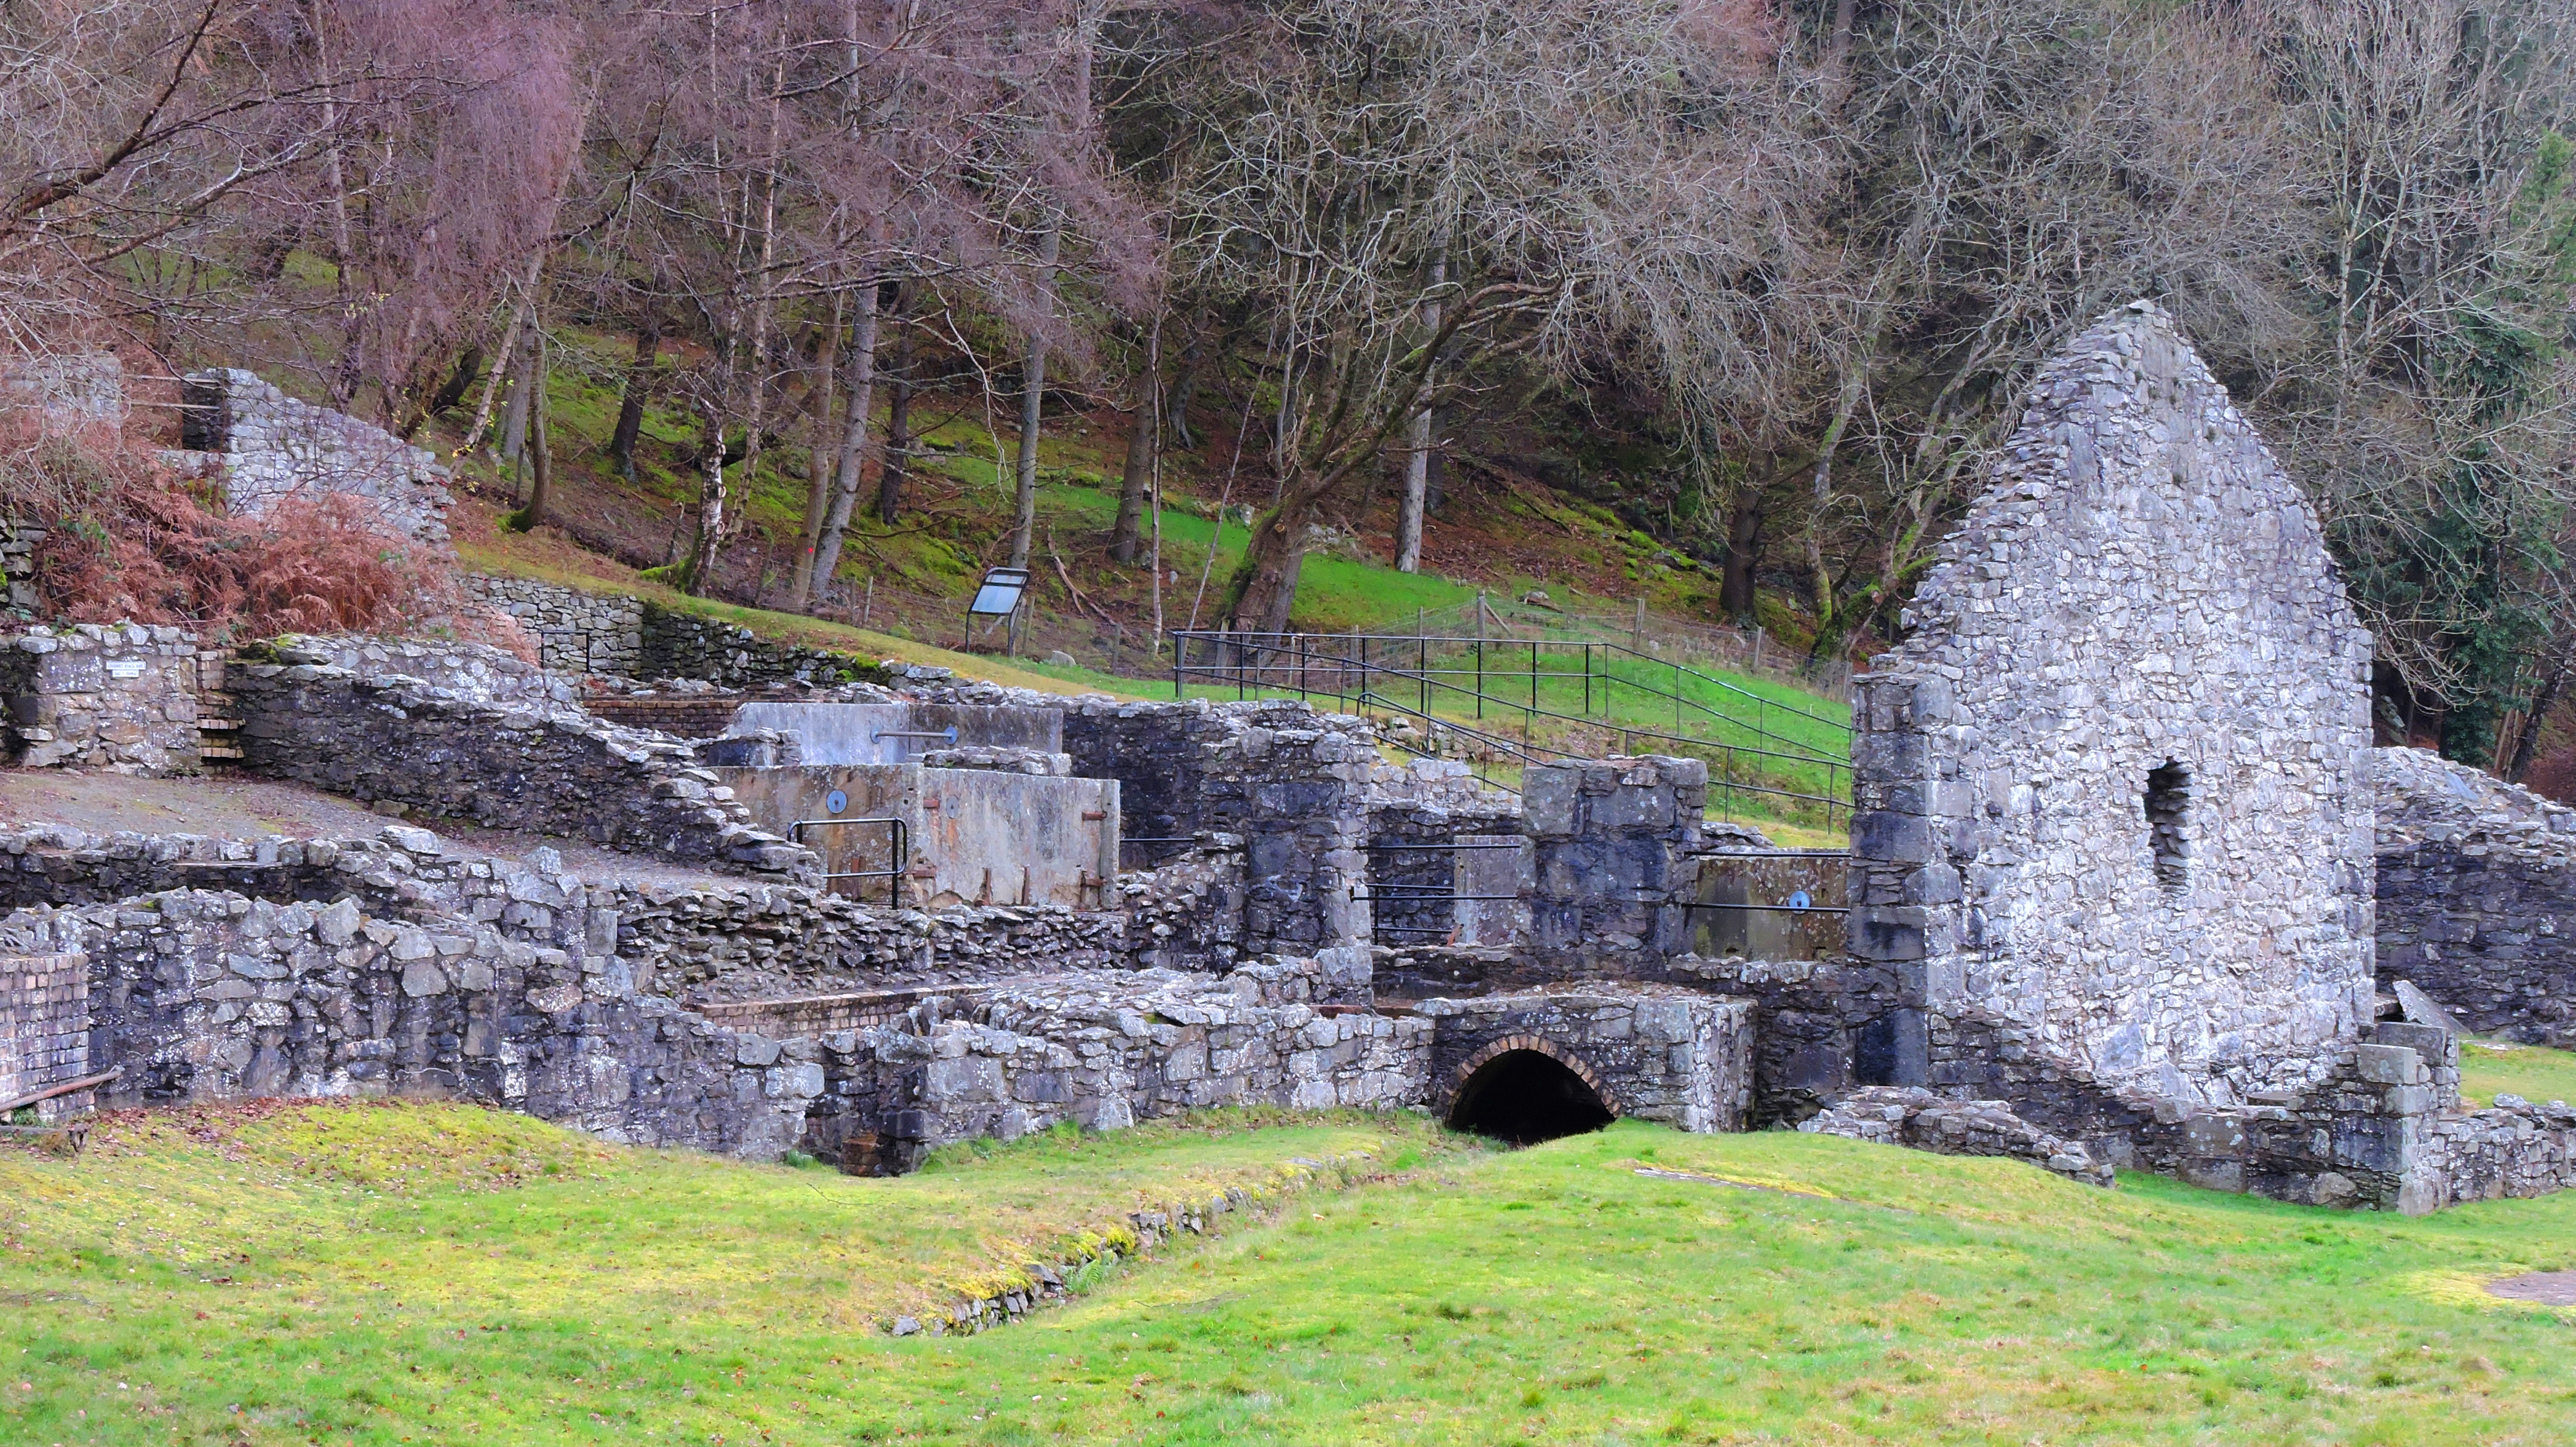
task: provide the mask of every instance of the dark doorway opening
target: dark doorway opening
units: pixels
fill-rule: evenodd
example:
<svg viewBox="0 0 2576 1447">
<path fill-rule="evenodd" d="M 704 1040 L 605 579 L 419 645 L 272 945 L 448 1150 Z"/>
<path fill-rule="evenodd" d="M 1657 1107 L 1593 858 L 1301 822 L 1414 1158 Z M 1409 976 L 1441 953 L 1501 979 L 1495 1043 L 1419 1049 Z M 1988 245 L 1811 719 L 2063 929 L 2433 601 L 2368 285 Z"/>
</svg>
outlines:
<svg viewBox="0 0 2576 1447">
<path fill-rule="evenodd" d="M 1449 1115 L 1449 1126 L 1519 1146 L 1600 1129 L 1613 1121 L 1613 1113 L 1587 1083 L 1565 1064 L 1537 1050 L 1505 1051 L 1479 1068 L 1461 1087 Z"/>
</svg>

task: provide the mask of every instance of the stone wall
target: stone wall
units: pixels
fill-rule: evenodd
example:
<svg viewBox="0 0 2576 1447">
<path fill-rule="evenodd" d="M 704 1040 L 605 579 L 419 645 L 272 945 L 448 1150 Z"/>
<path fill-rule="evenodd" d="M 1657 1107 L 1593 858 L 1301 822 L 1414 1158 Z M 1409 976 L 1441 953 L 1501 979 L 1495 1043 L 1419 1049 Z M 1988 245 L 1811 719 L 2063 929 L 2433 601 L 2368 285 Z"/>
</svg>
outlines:
<svg viewBox="0 0 2576 1447">
<path fill-rule="evenodd" d="M 1420 1001 L 1412 1011 L 1435 1027 L 1429 1098 L 1444 1110 L 1476 1072 L 1502 1051 L 1542 1043 L 1580 1069 L 1617 1115 L 1657 1121 L 1691 1132 L 1744 1130 L 1751 1113 L 1753 1002 L 1692 991 L 1645 987 L 1567 987 L 1538 992 Z"/>
<path fill-rule="evenodd" d="M 1524 826 L 1535 844 L 1536 885 L 1530 901 L 1530 951 L 1563 969 L 1644 978 L 1667 956 L 1686 948 L 1687 916 L 1676 896 L 1697 879 L 1683 858 L 1697 848 L 1705 810 L 1706 764 L 1700 760 L 1648 756 L 1549 764 L 1525 769 L 1523 784 Z"/>
<path fill-rule="evenodd" d="M 89 1072 L 88 961 L 77 953 L 0 955 L 0 1102 L 10 1101 L 85 1077 Z"/>
<path fill-rule="evenodd" d="M 1332 991 L 1328 969 L 1310 960 L 1278 960 L 1217 977 L 1166 972 L 1072 973 L 917 1003 L 900 1024 L 823 1036 L 821 1043 L 829 1086 L 816 1108 L 812 1146 L 850 1168 L 858 1151 L 905 1170 L 938 1144 L 985 1136 L 1009 1139 L 1068 1120 L 1103 1130 L 1186 1109 L 1239 1104 L 1388 1109 L 1420 1101 L 1428 1073 L 1432 1024 L 1318 1003 Z"/>
<path fill-rule="evenodd" d="M 479 894 L 492 908 L 435 927 L 375 918 L 350 897 L 333 904 L 279 904 L 227 892 L 172 891 L 106 905 L 20 911 L 0 921 L 0 939 L 87 955 L 91 1065 L 123 1072 L 102 1094 L 110 1104 L 162 1104 L 251 1097 L 404 1094 L 460 1097 L 575 1126 L 607 1139 L 773 1158 L 798 1140 L 809 1100 L 823 1088 L 820 1067 L 774 1040 L 717 1026 L 664 1000 L 636 994 L 624 965 L 608 952 L 614 920 L 586 909 L 577 880 L 485 870 Z"/>
<path fill-rule="evenodd" d="M 918 986 L 952 987 L 1064 969 L 1152 968 L 1223 973 L 1240 961 L 1240 852 L 1214 848 L 1120 878 L 1113 912 L 1087 912 L 1056 905 L 891 909 L 802 885 L 748 885 L 727 890 L 620 882 L 603 888 L 620 917 L 620 949 L 652 988 L 697 1004 L 792 1000 Z"/>
<path fill-rule="evenodd" d="M 0 361 L 0 413 L 33 414 L 47 431 L 97 428 L 120 429 L 130 414 L 122 359 L 108 352 L 37 355 L 13 352 Z"/>
<path fill-rule="evenodd" d="M 35 552 L 49 534 L 49 529 L 37 524 L 0 517 L 0 605 L 18 617 L 32 617 L 42 605 L 42 596 L 35 583 Z"/>
<path fill-rule="evenodd" d="M 2049 1134 L 2014 1115 L 2005 1101 L 1953 1101 L 1921 1088 L 1879 1086 L 1853 1092 L 1799 1125 L 1798 1130 L 1952 1155 L 2012 1157 L 2090 1185 L 2108 1188 L 2116 1183 L 2110 1165 L 2095 1161 L 2086 1144 Z"/>
<path fill-rule="evenodd" d="M 586 713 L 583 697 L 572 681 L 493 646 L 460 642 L 353 635 L 285 635 L 243 652 L 245 661 L 317 665 L 341 669 L 369 681 L 401 680 L 418 682 L 464 702 L 491 705 L 548 716 L 579 719 Z"/>
<path fill-rule="evenodd" d="M 877 664 L 845 655 L 763 639 L 745 628 L 689 613 L 675 611 L 647 602 L 642 605 L 637 676 L 655 679 L 697 679 L 733 689 L 786 680 L 820 683 L 879 677 Z"/>
<path fill-rule="evenodd" d="M 78 624 L 59 628 L 38 627 L 0 642 L 0 693 L 8 704 L 11 763 L 27 768 L 73 766 L 152 775 L 195 771 L 199 766 L 197 643 L 192 635 L 167 626 Z"/>
<path fill-rule="evenodd" d="M 441 552 L 449 551 L 447 472 L 433 454 L 355 418 L 297 400 L 244 369 L 217 369 L 188 375 L 183 383 L 182 447 L 220 455 L 228 508 L 237 515 L 260 516 L 288 498 L 336 494 L 357 499 L 387 531 Z"/>
<path fill-rule="evenodd" d="M 2576 1043 L 2576 811 L 2421 749 L 2375 749 L 2372 764 L 2377 802 L 2377 972 L 2381 990 L 2409 980 L 2469 1030 L 2553 1045 Z"/>
<path fill-rule="evenodd" d="M 548 670 L 577 675 L 634 676 L 642 663 L 643 604 L 632 596 L 590 593 L 528 579 L 468 573 L 459 576 L 463 593 L 511 616 L 538 643 L 542 664 Z"/>
<path fill-rule="evenodd" d="M 1485 850 L 1474 845 L 1513 843 L 1498 836 L 1518 834 L 1521 810 L 1488 806 L 1458 810 L 1440 804 L 1405 800 L 1375 805 L 1368 811 L 1368 889 L 1373 932 L 1383 943 L 1433 943 L 1454 937 L 1464 916 L 1472 923 L 1482 912 L 1493 913 L 1490 903 L 1458 904 L 1455 896 L 1483 891 L 1462 888 L 1462 881 L 1478 877 L 1472 854 L 1519 852 L 1512 849 Z M 1471 844 L 1467 851 L 1454 848 L 1464 839 Z"/>
<path fill-rule="evenodd" d="M 790 877 L 810 875 L 817 867 L 813 854 L 753 826 L 745 812 L 675 740 L 611 726 L 581 713 L 553 714 L 483 703 L 399 674 L 373 678 L 339 666 L 281 660 L 303 656 L 288 651 L 269 658 L 248 655 L 228 670 L 228 685 L 242 714 L 243 767 L 425 818 L 457 818 L 492 827 L 551 834 L 724 870 Z"/>
<path fill-rule="evenodd" d="M 1364 887 L 1370 786 L 1380 769 L 1373 742 L 1358 719 L 1321 715 L 1300 704 L 1120 703 L 1096 697 L 1070 701 L 1063 713 L 1063 742 L 1078 775 L 1119 780 L 1123 832 L 1144 839 L 1224 834 L 1241 840 L 1245 853 L 1245 950 L 1252 954 L 1312 955 L 1320 950 L 1367 943 L 1371 929 Z"/>
<path fill-rule="evenodd" d="M 2372 641 L 2353 618 L 2311 507 L 2161 311 L 2141 302 L 2108 315 L 2041 374 L 1992 484 L 1950 540 L 1908 612 L 1909 639 L 1856 685 L 1853 953 L 1901 967 L 1908 999 L 1900 1083 L 1927 1083 L 1938 1013 L 1971 1009 L 2020 1033 L 2020 1046 L 2105 1081 L 2133 1080 L 2166 1097 L 2224 1102 L 2324 1082 L 2372 1014 L 2368 677 Z"/>
</svg>

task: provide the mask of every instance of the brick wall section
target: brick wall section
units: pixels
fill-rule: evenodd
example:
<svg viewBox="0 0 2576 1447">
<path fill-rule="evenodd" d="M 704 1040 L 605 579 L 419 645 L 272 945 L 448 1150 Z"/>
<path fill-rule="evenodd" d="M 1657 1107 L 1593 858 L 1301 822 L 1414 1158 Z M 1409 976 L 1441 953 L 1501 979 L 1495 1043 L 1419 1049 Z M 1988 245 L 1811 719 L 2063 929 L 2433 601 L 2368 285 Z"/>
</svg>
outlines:
<svg viewBox="0 0 2576 1447">
<path fill-rule="evenodd" d="M 529 579 L 468 573 L 459 576 L 460 589 L 467 595 L 511 616 L 537 643 L 546 669 L 569 674 L 634 676 L 642 661 L 643 603 L 628 595 L 591 593 Z"/>
<path fill-rule="evenodd" d="M 594 715 L 628 728 L 652 730 L 682 739 L 699 740 L 724 736 L 748 696 L 739 692 L 641 697 L 603 694 L 590 697 L 586 705 Z"/>
<path fill-rule="evenodd" d="M 9 1100 L 88 1075 L 88 961 L 76 952 L 26 955 L 0 955 L 0 1100 Z"/>
<path fill-rule="evenodd" d="M 228 670 L 228 684 L 242 715 L 243 768 L 373 803 L 400 805 L 409 817 L 462 819 L 491 827 L 558 835 L 727 871 L 790 877 L 808 877 L 818 867 L 812 853 L 753 826 L 746 812 L 675 740 L 608 725 L 585 714 L 555 716 L 470 701 L 406 678 L 370 679 L 343 667 L 253 660 L 248 656 Z"/>
<path fill-rule="evenodd" d="M 27 768 L 73 766 L 149 775 L 191 772 L 199 767 L 197 643 L 192 634 L 167 626 L 81 624 L 58 628 L 38 627 L 0 642 L 0 693 L 8 704 L 11 762 Z"/>
</svg>

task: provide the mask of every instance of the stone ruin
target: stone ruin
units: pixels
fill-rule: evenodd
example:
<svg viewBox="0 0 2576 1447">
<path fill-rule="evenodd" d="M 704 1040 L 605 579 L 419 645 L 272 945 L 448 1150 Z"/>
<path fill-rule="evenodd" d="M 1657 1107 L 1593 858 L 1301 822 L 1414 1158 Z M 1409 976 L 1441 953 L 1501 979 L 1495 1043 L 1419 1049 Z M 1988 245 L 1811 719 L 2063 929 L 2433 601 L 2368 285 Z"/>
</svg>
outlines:
<svg viewBox="0 0 2576 1447">
<path fill-rule="evenodd" d="M 242 770 L 327 791 L 401 820 L 370 839 L 95 836 L 39 824 L 0 834 L 0 1087 L 66 1108 L 279 1094 L 430 1093 L 522 1109 L 617 1139 L 764 1156 L 798 1148 L 860 1173 L 908 1170 L 941 1144 L 1233 1103 L 1423 1109 L 1505 1140 L 1542 1139 L 1630 1115 L 1700 1132 L 1783 1125 L 1936 1151 L 2009 1156 L 2096 1185 L 2117 1165 L 2310 1204 L 2405 1209 L 2559 1189 L 2576 1177 L 2576 1110 L 2459 1097 L 2462 1029 L 2556 1043 L 2568 1032 L 2576 970 L 2560 953 L 2576 814 L 2425 755 L 2368 746 L 2369 654 L 2308 505 L 2161 311 L 2143 303 L 2108 315 L 2043 374 L 1993 479 L 1915 601 L 1909 639 L 1856 682 L 1853 847 L 1800 851 L 1707 819 L 1706 766 L 1681 757 L 1572 760 L 1527 768 L 1516 796 L 1430 758 L 1399 765 L 1372 723 L 1295 704 L 1070 700 L 791 649 L 539 584 L 489 579 L 479 591 L 532 621 L 547 667 L 462 645 L 375 639 L 284 639 L 223 662 Z M 193 768 L 130 739 L 121 711 L 173 713 L 176 662 L 127 693 L 36 670 L 12 705 L 25 765 Z M 149 630 L 28 633 L 23 653 L 183 654 Z M 545 844 L 505 857 L 442 840 L 443 821 L 585 845 L 581 870 Z"/>
</svg>

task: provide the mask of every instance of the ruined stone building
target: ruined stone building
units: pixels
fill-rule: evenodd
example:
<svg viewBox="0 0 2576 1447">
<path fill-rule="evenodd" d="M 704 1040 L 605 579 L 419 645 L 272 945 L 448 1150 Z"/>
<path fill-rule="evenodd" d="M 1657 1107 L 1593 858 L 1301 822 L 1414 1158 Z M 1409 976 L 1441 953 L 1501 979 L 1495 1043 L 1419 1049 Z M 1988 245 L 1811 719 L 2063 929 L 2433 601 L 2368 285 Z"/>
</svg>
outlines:
<svg viewBox="0 0 2576 1447">
<path fill-rule="evenodd" d="M 2162 313 L 2144 303 L 2106 316 L 2042 375 L 1994 477 L 1915 601 L 1908 640 L 1856 682 L 1852 848 L 1796 851 L 1707 818 L 1707 766 L 1687 757 L 1576 759 L 1526 768 L 1513 794 L 1391 748 L 1372 722 L 1288 702 L 1146 702 L 1027 694 L 771 645 L 714 624 L 514 579 L 472 585 L 537 635 L 545 667 L 466 645 L 379 639 L 283 639 L 221 660 L 219 701 L 192 641 L 144 628 L 35 629 L 9 641 L 11 744 L 18 765 L 180 775 L 229 753 L 240 773 L 400 821 L 324 838 L 95 833 L 24 819 L 0 838 L 0 1097 L 48 1110 L 273 1094 L 430 1093 L 521 1109 L 617 1139 L 765 1156 L 801 1148 L 855 1171 L 906 1170 L 943 1143 L 1234 1103 L 1421 1109 L 1507 1139 L 1541 1139 L 1629 1115 L 1699 1132 L 1788 1125 L 1934 1149 L 2005 1153 L 2095 1183 L 2117 1164 L 2307 1203 L 2408 1209 L 2561 1188 L 2576 1171 L 2576 1113 L 2557 1105 L 2467 1109 L 2458 1092 L 2458 1027 L 2557 1039 L 2575 986 L 2558 947 L 2576 815 L 2423 755 L 2369 748 L 2366 637 L 2347 606 L 2312 509 Z"/>
</svg>

